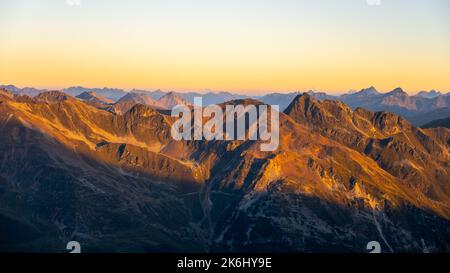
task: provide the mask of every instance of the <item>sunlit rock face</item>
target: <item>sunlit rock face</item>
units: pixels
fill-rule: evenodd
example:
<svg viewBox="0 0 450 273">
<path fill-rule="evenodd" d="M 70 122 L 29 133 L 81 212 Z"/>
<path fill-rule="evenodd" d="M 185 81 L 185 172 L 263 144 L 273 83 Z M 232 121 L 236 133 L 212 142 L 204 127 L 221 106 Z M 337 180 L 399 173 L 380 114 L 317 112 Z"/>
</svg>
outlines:
<svg viewBox="0 0 450 273">
<path fill-rule="evenodd" d="M 196 252 L 228 251 L 235 252 L 365 252 L 368 241 L 379 241 L 384 252 L 435 252 L 450 251 L 450 237 L 449 130 L 445 128 L 419 129 L 395 114 L 384 112 L 371 112 L 361 108 L 353 110 L 344 103 L 330 100 L 321 101 L 307 94 L 298 95 L 280 116 L 280 146 L 275 152 L 260 152 L 260 141 L 174 141 L 169 132 L 175 119 L 153 105 L 155 100 L 133 101 L 119 113 L 93 104 L 90 99 L 77 98 L 55 91 L 42 93 L 36 97 L 14 96 L 6 91 L 0 93 L 0 228 L 0 251 L 64 252 L 66 243 L 71 240 L 80 241 L 84 251 L 131 252 L 191 251 Z M 172 94 L 158 102 L 181 102 Z M 240 100 L 231 103 L 258 104 L 256 100 Z"/>
</svg>

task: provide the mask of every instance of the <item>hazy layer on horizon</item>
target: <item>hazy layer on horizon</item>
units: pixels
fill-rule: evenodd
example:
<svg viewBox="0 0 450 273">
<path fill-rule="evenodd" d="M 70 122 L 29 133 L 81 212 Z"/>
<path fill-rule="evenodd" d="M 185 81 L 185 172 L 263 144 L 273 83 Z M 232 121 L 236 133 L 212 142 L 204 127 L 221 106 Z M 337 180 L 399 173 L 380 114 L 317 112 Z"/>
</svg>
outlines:
<svg viewBox="0 0 450 273">
<path fill-rule="evenodd" d="M 357 90 L 372 85 L 385 92 L 400 86 L 411 93 L 432 89 L 450 91 L 450 15 L 450 0 L 381 0 L 381 5 L 369 5 L 367 0 L 266 1 L 162 0 L 147 1 L 57 0 L 1 0 L 0 5 L 0 82 L 42 88 L 59 89 L 70 86 L 108 86 L 128 89 L 137 88 L 149 90 L 158 89 L 180 91 L 209 89 L 251 94 L 314 89 L 342 93 L 352 89 Z"/>
</svg>

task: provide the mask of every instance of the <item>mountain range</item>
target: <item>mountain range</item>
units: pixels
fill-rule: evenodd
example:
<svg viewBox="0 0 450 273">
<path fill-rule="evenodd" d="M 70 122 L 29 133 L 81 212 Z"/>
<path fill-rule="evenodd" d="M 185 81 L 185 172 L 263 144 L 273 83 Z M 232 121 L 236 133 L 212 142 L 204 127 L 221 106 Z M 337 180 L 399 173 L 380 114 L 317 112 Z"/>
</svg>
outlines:
<svg viewBox="0 0 450 273">
<path fill-rule="evenodd" d="M 435 119 L 444 118 L 450 116 L 450 95 L 446 95 L 438 94 L 434 91 L 427 93 L 422 92 L 415 96 L 410 96 L 403 90 L 401 88 L 397 88 L 387 93 L 379 93 L 373 86 L 355 93 L 341 96 L 337 98 L 354 109 L 360 107 L 373 111 L 386 111 L 393 112 L 407 119 L 416 126 L 421 126 Z M 436 116 L 436 112 L 440 112 L 440 116 Z M 427 96 L 426 94 L 432 94 Z"/>
<path fill-rule="evenodd" d="M 400 88 L 398 88 L 386 93 L 381 93 L 374 86 L 357 91 L 351 91 L 342 95 L 331 95 L 324 92 L 308 91 L 308 94 L 320 100 L 339 100 L 347 104 L 353 109 L 360 107 L 373 111 L 386 111 L 395 113 L 405 118 L 416 126 L 423 126 L 436 120 L 444 119 L 450 116 L 450 97 L 449 93 L 442 93 L 436 90 L 426 91 L 422 91 L 412 96 Z M 131 99 L 140 101 L 144 100 L 148 100 L 147 105 L 160 109 L 170 109 L 170 103 L 161 103 L 164 105 L 159 105 L 159 103 L 149 102 L 151 100 L 157 101 L 167 94 L 178 97 L 175 99 L 183 104 L 194 104 L 194 97 L 202 97 L 204 105 L 219 104 L 227 101 L 248 98 L 255 99 L 271 105 L 279 105 L 281 110 L 284 110 L 300 92 L 282 93 L 271 93 L 261 96 L 254 96 L 244 95 L 226 92 L 209 92 L 205 93 L 191 92 L 165 92 L 160 90 L 150 91 L 134 89 L 129 92 L 121 89 L 109 88 L 97 88 L 71 87 L 61 91 L 73 96 L 77 96 L 83 93 L 93 93 L 110 101 L 119 102 L 122 98 L 126 101 Z M 49 90 L 41 90 L 33 88 L 19 88 L 12 85 L 0 85 L 0 87 L 13 93 L 19 95 L 27 95 L 32 97 Z M 124 103 L 123 100 L 118 104 L 124 104 L 125 108 L 117 104 L 118 111 L 127 110 L 132 103 Z"/>
<path fill-rule="evenodd" d="M 295 94 L 280 116 L 280 146 L 275 152 L 260 152 L 260 141 L 174 141 L 169 134 L 174 118 L 157 108 L 155 102 L 179 103 L 178 94 L 170 93 L 151 100 L 133 94 L 134 104 L 118 112 L 92 104 L 93 97 L 112 107 L 121 101 L 111 103 L 94 94 L 77 94 L 78 98 L 60 91 L 42 92 L 35 97 L 13 94 L 3 88 L 0 92 L 0 155 L 0 251 L 64 252 L 66 243 L 72 240 L 79 241 L 86 252 L 364 252 L 368 241 L 379 241 L 383 252 L 450 252 L 450 203 L 449 158 L 450 130 L 442 127 L 424 129 L 416 127 L 395 113 L 350 107 L 340 100 L 319 99 L 312 93 Z M 221 103 L 220 107 L 230 104 L 264 104 L 254 99 L 240 98 Z M 373 96 L 381 96 L 372 91 L 352 94 L 356 97 L 369 93 Z M 405 98 L 398 89 L 392 96 Z"/>
</svg>

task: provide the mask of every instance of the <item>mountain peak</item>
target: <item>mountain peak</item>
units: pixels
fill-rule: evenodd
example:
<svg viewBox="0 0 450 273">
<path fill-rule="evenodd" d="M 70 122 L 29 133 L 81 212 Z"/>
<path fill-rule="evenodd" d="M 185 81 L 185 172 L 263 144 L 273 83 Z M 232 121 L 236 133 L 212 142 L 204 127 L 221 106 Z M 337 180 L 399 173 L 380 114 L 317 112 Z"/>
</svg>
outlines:
<svg viewBox="0 0 450 273">
<path fill-rule="evenodd" d="M 408 95 L 402 88 L 398 87 L 396 88 L 390 92 L 385 95 L 402 96 L 408 96 Z"/>
<path fill-rule="evenodd" d="M 336 96 L 327 94 L 326 92 L 314 91 L 315 90 L 310 90 L 305 94 L 311 95 L 309 96 L 316 98 L 314 99 L 323 100 L 329 99 L 333 100 L 336 99 Z"/>
<path fill-rule="evenodd" d="M 143 93 L 129 92 L 131 93 L 128 93 L 119 100 L 118 102 L 131 101 L 135 101 L 133 102 L 140 103 L 146 105 L 152 105 L 156 102 L 147 94 Z"/>
<path fill-rule="evenodd" d="M 314 98 L 310 92 L 305 92 L 300 94 L 299 94 L 295 96 L 291 103 L 288 107 L 288 108 L 293 104 L 298 103 L 302 101 L 308 101 L 314 99 Z"/>
<path fill-rule="evenodd" d="M 307 93 L 303 93 L 296 96 L 289 106 L 285 109 L 284 113 L 292 117 L 292 116 L 301 115 L 303 116 L 308 110 L 316 101 L 316 99 L 309 94 Z"/>
<path fill-rule="evenodd" d="M 129 92 L 124 96 L 117 101 L 111 108 L 112 111 L 119 114 L 123 114 L 125 113 L 133 107 L 138 104 L 139 104 L 151 107 L 157 109 L 164 109 L 164 107 L 158 102 L 153 99 L 150 95 L 151 94 L 143 93 Z"/>
<path fill-rule="evenodd" d="M 59 91 L 45 91 L 47 92 L 43 92 L 36 96 L 36 99 L 42 101 L 44 101 L 50 103 L 56 103 L 66 101 L 71 99 L 73 98 L 69 95 L 63 92 Z"/>
<path fill-rule="evenodd" d="M 99 95 L 92 91 L 87 91 L 85 92 L 84 92 L 77 96 L 76 97 L 81 99 L 98 98 L 99 96 Z"/>
<path fill-rule="evenodd" d="M 362 89 L 358 92 L 356 92 L 360 95 L 366 95 L 370 96 L 372 95 L 376 95 L 380 94 L 377 89 L 373 86 L 370 86 L 370 87 Z"/>
<path fill-rule="evenodd" d="M 190 103 L 180 96 L 178 95 L 174 92 L 170 92 L 160 98 L 157 102 L 162 106 L 167 109 L 171 109 L 176 106 L 179 105 L 184 105 L 188 106 L 191 105 Z"/>
<path fill-rule="evenodd" d="M 86 101 L 94 103 L 105 104 L 109 104 L 113 103 L 113 101 L 104 97 L 99 95 L 96 93 L 92 91 L 86 91 L 77 96 L 76 97 L 76 98 Z"/>
</svg>

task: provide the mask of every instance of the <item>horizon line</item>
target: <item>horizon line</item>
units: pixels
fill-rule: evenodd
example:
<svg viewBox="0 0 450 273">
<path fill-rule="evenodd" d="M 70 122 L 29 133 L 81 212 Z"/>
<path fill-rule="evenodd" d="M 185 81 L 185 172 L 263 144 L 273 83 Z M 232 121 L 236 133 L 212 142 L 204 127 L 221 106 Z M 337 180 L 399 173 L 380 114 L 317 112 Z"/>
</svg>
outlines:
<svg viewBox="0 0 450 273">
<path fill-rule="evenodd" d="M 80 85 L 74 85 L 63 87 L 43 87 L 41 86 L 37 87 L 29 85 L 21 86 L 9 83 L 9 84 L 0 83 L 0 86 L 12 86 L 20 89 L 31 88 L 42 91 L 63 91 L 72 88 L 99 89 L 115 89 L 130 93 L 134 91 L 149 92 L 153 92 L 160 91 L 166 93 L 174 92 L 175 93 L 194 93 L 207 94 L 211 93 L 215 94 L 224 93 L 228 93 L 236 95 L 255 96 L 264 96 L 270 94 L 279 94 L 302 93 L 312 92 L 317 93 L 324 93 L 328 95 L 332 95 L 337 96 L 359 92 L 365 89 L 374 88 L 379 93 L 383 94 L 391 92 L 399 88 L 408 94 L 413 96 L 418 94 L 421 92 L 430 92 L 434 91 L 446 95 L 450 93 L 450 89 L 449 91 L 438 90 L 433 88 L 426 90 L 415 91 L 415 92 L 406 90 L 399 86 L 389 90 L 378 90 L 374 85 L 369 85 L 366 87 L 358 89 L 349 89 L 346 91 L 334 91 L 322 90 L 314 88 L 310 88 L 306 91 L 300 90 L 286 90 L 282 91 L 278 90 L 266 91 L 237 91 L 217 90 L 206 88 L 196 90 L 190 89 L 183 89 L 179 90 L 173 89 L 149 88 L 127 88 L 106 86 L 98 87 L 92 87 Z M 245 94 L 250 93 L 252 94 Z"/>
</svg>

